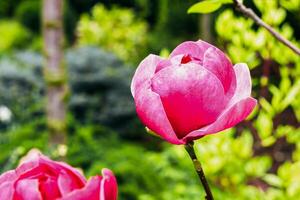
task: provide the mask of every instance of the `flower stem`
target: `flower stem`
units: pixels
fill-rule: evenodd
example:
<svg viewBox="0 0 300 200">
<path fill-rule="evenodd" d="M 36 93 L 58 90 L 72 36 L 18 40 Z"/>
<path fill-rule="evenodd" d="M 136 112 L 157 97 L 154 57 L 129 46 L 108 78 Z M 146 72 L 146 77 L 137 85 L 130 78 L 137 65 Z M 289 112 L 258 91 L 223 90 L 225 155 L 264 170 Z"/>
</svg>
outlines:
<svg viewBox="0 0 300 200">
<path fill-rule="evenodd" d="M 205 175 L 200 162 L 197 158 L 196 154 L 195 153 L 194 147 L 194 143 L 192 142 L 185 144 L 185 148 L 193 162 L 194 166 L 195 169 L 202 184 L 206 193 L 205 199 L 208 200 L 212 200 L 214 199 L 207 181 L 205 177 Z"/>
</svg>

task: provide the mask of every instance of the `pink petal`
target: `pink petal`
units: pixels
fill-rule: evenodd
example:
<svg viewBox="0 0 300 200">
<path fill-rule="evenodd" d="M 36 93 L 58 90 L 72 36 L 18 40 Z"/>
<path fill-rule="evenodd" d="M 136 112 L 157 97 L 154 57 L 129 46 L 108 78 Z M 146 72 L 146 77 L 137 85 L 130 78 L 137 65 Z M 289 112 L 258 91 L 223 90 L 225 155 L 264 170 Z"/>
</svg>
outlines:
<svg viewBox="0 0 300 200">
<path fill-rule="evenodd" d="M 172 64 L 171 60 L 164 60 L 160 61 L 157 65 L 155 72 L 156 73 L 162 69 L 166 67 L 173 65 Z"/>
<path fill-rule="evenodd" d="M 234 69 L 235 73 L 237 86 L 236 87 L 235 93 L 230 102 L 230 104 L 233 104 L 247 97 L 250 97 L 251 93 L 251 78 L 249 69 L 246 63 L 239 63 L 235 65 L 234 64 Z"/>
<path fill-rule="evenodd" d="M 20 166 L 15 169 L 16 174 L 18 177 L 23 175 L 24 174 L 25 174 L 35 168 L 39 166 L 39 164 L 38 159 L 36 160 L 31 160 L 27 162 L 26 161 L 20 165 Z"/>
<path fill-rule="evenodd" d="M 135 94 L 135 98 L 134 98 L 136 106 L 136 110 L 139 117 L 143 123 L 144 124 L 151 130 L 162 137 L 163 138 L 171 143 L 176 144 L 183 144 L 183 142 L 177 138 L 177 137 L 167 117 L 164 109 L 159 95 L 151 90 L 150 87 L 150 82 L 147 89 L 145 89 L 141 90 Z"/>
<path fill-rule="evenodd" d="M 25 160 L 23 162 L 15 171 L 18 177 L 18 179 L 23 179 L 31 177 L 36 177 L 36 176 L 44 173 L 49 172 L 52 174 L 55 174 L 51 168 L 46 165 L 41 165 L 40 160 L 42 156 L 43 155 L 39 155 L 33 159 Z"/>
<path fill-rule="evenodd" d="M 203 61 L 204 53 L 208 48 L 213 47 L 212 45 L 201 40 L 200 40 L 196 42 L 192 41 L 187 41 L 182 43 L 175 48 L 170 55 L 171 58 L 175 56 L 180 54 L 189 55 L 200 60 L 201 61 Z"/>
<path fill-rule="evenodd" d="M 38 158 L 43 154 L 40 152 L 41 151 L 35 148 L 32 148 L 34 149 L 29 150 L 26 155 L 21 158 L 19 162 L 20 164 L 18 165 L 20 165 L 24 163 L 34 161 L 34 160 L 38 160 Z"/>
<path fill-rule="evenodd" d="M 200 138 L 203 136 L 210 134 L 216 133 L 232 127 L 234 126 L 243 120 L 251 113 L 255 106 L 257 102 L 256 100 L 251 97 L 248 97 L 248 98 L 241 100 L 224 111 L 218 118 L 215 122 L 198 130 L 192 132 L 182 139 L 186 142 L 187 142 Z"/>
<path fill-rule="evenodd" d="M 145 58 L 140 64 L 137 69 L 133 77 L 131 84 L 131 92 L 134 98 L 135 98 L 135 94 L 137 90 L 141 88 L 145 83 L 147 84 L 153 76 L 156 70 L 158 63 L 162 62 L 164 60 L 158 56 L 150 54 L 150 55 Z"/>
<path fill-rule="evenodd" d="M 41 193 L 40 195 L 39 188 L 39 184 L 37 179 L 26 179 L 22 180 L 19 180 L 16 184 L 16 188 L 15 197 L 13 197 L 17 199 L 32 200 L 42 200 Z"/>
<path fill-rule="evenodd" d="M 218 116 L 223 110 L 228 102 L 225 97 L 223 87 L 219 79 L 204 67 L 200 65 L 192 63 L 184 64 L 178 67 L 167 67 L 155 74 L 152 80 L 152 90 L 160 96 L 164 109 L 173 128 L 179 138 L 182 138 L 192 131 L 200 128 L 215 121 Z M 151 114 L 156 118 L 158 112 Z M 149 102 L 148 106 L 151 106 L 151 102 Z"/>
<path fill-rule="evenodd" d="M 131 87 L 131 91 L 134 97 L 136 108 L 137 113 L 142 122 L 150 129 L 171 143 L 178 144 L 183 143 L 177 137 L 172 128 L 163 108 L 159 95 L 151 91 L 151 79 L 154 75 L 158 64 L 164 61 L 159 57 L 154 55 L 150 55 L 143 60 L 136 71 L 132 81 Z"/>
<path fill-rule="evenodd" d="M 16 180 L 18 178 L 16 172 L 15 174 L 15 170 L 12 170 L 8 171 L 4 173 L 0 176 L 0 185 L 2 185 L 4 183 L 8 182 L 12 182 Z"/>
<path fill-rule="evenodd" d="M 13 200 L 14 190 L 14 183 L 12 182 L 5 182 L 1 184 L 0 187 L 0 195 L 1 199 L 6 200 Z"/>
<path fill-rule="evenodd" d="M 114 175 L 111 171 L 107 169 L 103 169 L 102 172 L 103 178 L 101 181 L 100 196 L 100 200 L 117 200 L 118 190 L 117 185 L 117 181 Z"/>
<path fill-rule="evenodd" d="M 39 179 L 43 179 L 48 176 L 50 181 L 51 178 L 59 179 L 57 183 L 54 184 L 59 184 L 59 193 L 65 193 L 70 191 L 76 189 L 80 188 L 84 186 L 86 182 L 85 178 L 74 168 L 62 162 L 57 162 L 53 161 L 42 155 L 41 155 L 34 160 L 32 160 L 25 162 L 19 167 L 16 170 L 19 175 L 19 180 L 22 179 L 34 178 Z M 58 177 L 64 172 L 65 177 Z M 46 189 L 49 187 L 45 187 L 45 191 Z"/>
<path fill-rule="evenodd" d="M 76 181 L 74 182 L 72 177 L 65 172 L 63 170 L 58 177 L 58 178 L 57 182 L 60 193 L 63 195 L 67 194 L 76 189 L 78 189 L 80 188 L 76 182 Z"/>
<path fill-rule="evenodd" d="M 63 162 L 59 162 L 53 161 L 48 158 L 44 156 L 41 156 L 39 161 L 41 165 L 43 165 L 47 166 L 53 170 L 56 176 L 59 176 L 59 173 L 62 171 L 66 172 L 72 181 L 73 186 L 77 188 L 83 187 L 85 185 L 86 181 L 85 177 L 75 168 L 74 168 L 67 164 Z"/>
<path fill-rule="evenodd" d="M 224 88 L 226 95 L 229 91 L 228 98 L 230 98 L 233 96 L 236 86 L 236 79 L 235 75 L 234 70 L 230 61 L 225 55 L 223 52 L 218 49 L 214 47 L 210 47 L 205 53 L 204 55 L 203 66 L 206 68 L 218 77 L 222 84 Z"/>
<path fill-rule="evenodd" d="M 44 177 L 39 177 L 39 190 L 43 198 L 43 200 L 52 200 L 61 197 L 61 194 L 58 187 L 56 177 L 50 177 L 46 175 L 42 176 Z"/>
<path fill-rule="evenodd" d="M 193 62 L 199 64 L 199 61 L 197 60 L 192 60 L 194 59 L 190 57 L 185 55 L 186 54 L 180 54 L 172 57 L 168 60 L 164 60 L 158 63 L 157 66 L 155 73 L 156 73 L 161 70 L 167 67 L 178 66 L 182 64 L 185 64 L 189 62 Z M 188 61 L 185 61 L 186 60 Z"/>
<path fill-rule="evenodd" d="M 234 126 L 246 118 L 252 111 L 258 102 L 250 96 L 251 94 L 251 79 L 250 72 L 246 64 L 240 63 L 234 66 L 234 69 L 236 77 L 236 81 L 237 85 L 234 95 L 231 99 L 226 108 L 222 113 L 216 120 L 215 122 L 197 130 L 192 132 L 182 139 L 187 142 L 201 137 L 208 134 L 213 134 Z"/>
<path fill-rule="evenodd" d="M 100 189 L 101 179 L 103 179 L 99 176 L 95 176 L 97 177 L 92 177 L 83 188 L 72 191 L 74 192 L 69 193 L 58 200 L 101 200 L 99 199 L 100 193 Z"/>
</svg>

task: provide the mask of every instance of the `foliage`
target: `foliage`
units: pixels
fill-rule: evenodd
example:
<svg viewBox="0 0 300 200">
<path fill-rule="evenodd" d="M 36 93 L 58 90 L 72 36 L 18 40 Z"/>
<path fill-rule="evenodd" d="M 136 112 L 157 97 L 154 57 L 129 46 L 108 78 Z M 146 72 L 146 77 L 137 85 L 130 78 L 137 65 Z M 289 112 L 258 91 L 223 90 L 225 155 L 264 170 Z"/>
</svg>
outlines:
<svg viewBox="0 0 300 200">
<path fill-rule="evenodd" d="M 21 3 L 21 0 L 11 0 L 9 1 L 0 1 L 0 16 L 1 18 L 10 17 L 12 16 L 14 11 L 14 7 L 20 3 Z"/>
<path fill-rule="evenodd" d="M 21 48 L 28 44 L 31 38 L 31 34 L 30 31 L 17 22 L 12 20 L 0 20 L 0 31 L 1 35 L 0 48 L 0 54 L 4 53 L 5 51 L 9 51 L 16 48 Z"/>
<path fill-rule="evenodd" d="M 44 118 L 40 118 L 32 120 L 28 123 L 21 126 L 17 126 L 13 128 L 8 131 L 2 131 L 0 134 L 0 143 L 1 147 L 0 164 L 0 173 L 4 173 L 3 172 L 13 168 L 18 164 L 19 159 L 23 156 L 32 148 L 38 148 L 42 151 L 46 152 L 47 148 L 48 135 L 45 130 L 46 126 Z"/>
<path fill-rule="evenodd" d="M 252 116 L 251 122 L 253 126 L 248 126 L 256 142 L 253 146 L 254 155 L 266 155 L 271 156 L 272 164 L 267 171 L 268 173 L 259 178 L 258 185 L 265 185 L 264 194 L 264 199 L 296 199 L 300 195 L 298 187 L 295 186 L 295 181 L 300 181 L 292 170 L 293 167 L 298 165 L 299 159 L 298 155 L 299 149 L 299 124 L 300 120 L 299 116 L 300 104 L 300 61 L 297 55 L 279 42 L 263 28 L 255 26 L 253 20 L 235 16 L 232 10 L 225 10 L 218 18 L 216 25 L 216 30 L 219 36 L 219 40 L 227 50 L 234 63 L 243 62 L 248 63 L 251 69 L 254 87 L 254 94 L 259 100 L 259 105 L 260 109 Z M 264 21 L 271 25 L 285 37 L 294 43 L 298 43 L 293 37 L 293 29 L 285 20 L 288 11 L 300 8 L 294 7 L 290 3 L 287 11 L 282 6 L 286 5 L 286 1 L 263 1 L 255 0 L 254 3 L 261 13 Z M 284 170 L 284 177 L 282 174 Z"/>
<path fill-rule="evenodd" d="M 196 40 L 199 36 L 198 29 L 199 31 L 199 18 L 194 15 L 186 15 L 186 10 L 194 3 L 198 0 L 185 1 L 179 0 L 171 0 L 173 1 L 165 0 L 160 0 L 155 7 L 154 12 L 156 13 L 153 28 L 149 37 L 149 44 L 150 52 L 158 54 L 162 48 L 172 49 L 175 48 L 178 44 L 185 40 Z"/>
<path fill-rule="evenodd" d="M 201 13 L 206 14 L 204 13 L 209 13 L 213 12 L 217 10 L 224 4 L 232 3 L 234 1 L 232 0 L 204 0 L 200 2 L 195 4 L 188 9 L 188 13 Z"/>
<path fill-rule="evenodd" d="M 253 94 L 259 101 L 259 106 L 249 119 L 233 129 L 201 139 L 194 144 L 216 199 L 261 200 L 299 199 L 300 191 L 299 183 L 300 151 L 300 60 L 293 52 L 274 39 L 267 31 L 255 25 L 252 21 L 241 16 L 236 16 L 231 8 L 214 13 L 212 17 L 216 16 L 216 41 L 220 47 L 226 50 L 233 63 L 246 62 L 250 66 L 253 79 Z M 75 166 L 80 167 L 90 176 L 99 173 L 100 168 L 109 167 L 116 173 L 120 188 L 120 199 L 161 200 L 179 199 L 183 200 L 204 198 L 204 193 L 193 170 L 193 166 L 182 146 L 163 145 L 159 140 L 147 135 L 136 118 L 129 87 L 133 70 L 113 55 L 95 47 L 83 47 L 67 50 L 66 58 L 69 74 L 70 91 L 68 120 L 68 140 L 66 161 Z M 0 20 L 0 54 L 11 53 L 0 58 L 0 106 L 8 107 L 12 113 L 12 122 L 0 122 L 0 170 L 3 172 L 16 166 L 20 158 L 30 149 L 35 147 L 55 158 L 58 151 L 48 149 L 48 137 L 44 116 L 44 82 L 42 78 L 42 58 L 39 53 L 29 52 L 12 52 L 16 49 L 31 46 L 31 40 L 40 45 L 41 37 L 33 38 L 31 32 L 14 20 Z M 78 25 L 79 45 L 90 44 L 106 48 L 126 60 L 135 61 L 139 60 L 145 51 L 158 52 L 164 47 L 171 49 L 181 41 L 198 37 L 198 15 L 185 15 L 187 8 L 199 1 L 163 0 L 132 0 L 120 1 L 114 0 L 105 3 L 111 10 L 96 5 L 90 15 L 83 15 Z M 262 15 L 263 19 L 291 41 L 299 46 L 295 38 L 300 36 L 294 22 L 298 23 L 300 0 L 286 0 L 268 1 L 255 0 L 243 2 Z M 32 1 L 10 0 L 12 1 L 0 1 L 0 15 L 8 17 L 14 16 L 19 20 L 27 20 L 22 17 L 35 13 L 26 13 L 23 3 Z M 77 0 L 68 5 L 67 11 L 71 12 L 69 21 L 76 19 L 76 15 L 86 11 L 94 5 L 94 1 L 81 1 Z M 140 16 L 134 16 L 132 10 L 112 7 L 112 3 L 133 8 Z M 120 27 L 108 23 L 112 21 L 120 22 L 127 19 L 129 26 L 119 23 Z M 149 35 L 146 31 L 146 25 L 141 16 L 149 22 Z M 168 55 L 168 50 L 164 49 L 161 55 Z M 104 27 L 103 36 L 97 31 Z M 106 39 L 98 39 L 99 34 Z M 123 49 L 126 53 L 117 53 Z"/>
<path fill-rule="evenodd" d="M 143 54 L 143 50 L 146 46 L 146 34 L 147 26 L 145 22 L 137 19 L 132 11 L 128 9 L 119 8 L 115 7 L 110 10 L 106 9 L 103 5 L 99 4 L 94 6 L 92 10 L 91 15 L 82 15 L 77 28 L 78 34 L 78 45 L 96 45 L 104 48 L 114 53 L 124 60 L 128 61 L 140 58 Z"/>
<path fill-rule="evenodd" d="M 22 1 L 17 7 L 15 11 L 15 18 L 25 26 L 34 32 L 39 32 L 41 20 L 40 19 L 40 15 L 41 1 L 39 0 L 24 0 L 26 1 Z"/>
<path fill-rule="evenodd" d="M 160 199 L 164 200 L 175 199 L 180 199 L 184 200 L 193 199 L 204 197 L 204 193 L 193 170 L 192 164 L 184 150 L 183 146 L 174 146 L 168 145 L 164 146 L 162 151 L 152 150 L 137 143 L 127 142 L 116 137 L 112 131 L 101 126 L 83 126 L 73 124 L 71 129 L 69 129 L 69 137 L 67 148 L 67 162 L 74 166 L 82 168 L 88 176 L 96 175 L 102 167 L 108 167 L 113 170 L 118 179 L 120 194 L 120 199 L 132 199 L 149 200 Z M 197 151 L 203 162 L 203 167 L 212 183 L 219 183 L 213 186 L 213 191 L 216 199 L 265 199 L 266 195 L 270 196 L 274 195 L 274 191 L 266 194 L 261 190 L 251 185 L 246 184 L 250 180 L 254 181 L 261 177 L 275 184 L 280 184 L 282 183 L 271 175 L 266 173 L 271 164 L 271 159 L 267 156 L 260 156 L 253 159 L 252 148 L 253 141 L 249 132 L 245 132 L 240 138 L 234 140 L 234 131 L 232 130 L 213 136 L 209 136 L 196 143 Z M 1 169 L 6 170 L 17 165 L 18 161 L 30 148 L 35 147 L 40 149 L 44 152 L 55 157 L 55 151 L 49 151 L 47 144 L 47 134 L 45 131 L 45 120 L 39 119 L 21 127 L 17 127 L 9 132 L 2 133 L 0 136 L 1 145 L 5 148 L 0 157 Z M 288 181 L 284 184 L 293 183 L 297 183 L 294 177 L 286 176 L 287 169 L 296 170 L 298 166 L 287 163 L 281 171 L 282 175 Z"/>
<path fill-rule="evenodd" d="M 140 138 L 136 133 L 142 128 L 135 129 L 138 127 L 136 122 L 135 111 L 130 91 L 130 77 L 132 76 L 133 72 L 132 68 L 125 65 L 113 55 L 95 47 L 80 47 L 82 48 L 73 49 L 68 52 L 66 57 L 69 70 L 70 93 L 71 91 L 69 107 L 75 118 L 83 123 L 101 124 L 112 127 L 127 138 L 131 137 Z"/>
<path fill-rule="evenodd" d="M 70 49 L 66 55 L 66 62 L 69 73 L 68 79 L 70 86 L 69 108 L 72 114 L 79 123 L 86 124 L 102 124 L 109 127 L 112 127 L 125 137 L 138 139 L 144 136 L 140 134 L 137 135 L 138 130 L 144 131 L 135 117 L 135 111 L 130 91 L 130 78 L 133 73 L 132 68 L 125 65 L 113 55 L 95 47 L 82 47 L 75 49 Z M 8 107 L 12 113 L 12 123 L 23 123 L 31 120 L 43 114 L 45 87 L 42 71 L 42 58 L 40 54 L 32 52 L 19 52 L 0 59 L 0 105 Z"/>
<path fill-rule="evenodd" d="M 43 107 L 43 97 L 44 93 L 43 86 L 43 81 L 41 75 L 42 70 L 40 65 L 42 61 L 42 57 L 36 53 L 30 52 L 21 52 L 12 55 L 8 57 L 3 57 L 0 61 L 0 98 L 1 106 L 6 106 L 12 113 L 12 119 L 11 123 L 23 123 L 37 117 L 42 113 Z"/>
</svg>

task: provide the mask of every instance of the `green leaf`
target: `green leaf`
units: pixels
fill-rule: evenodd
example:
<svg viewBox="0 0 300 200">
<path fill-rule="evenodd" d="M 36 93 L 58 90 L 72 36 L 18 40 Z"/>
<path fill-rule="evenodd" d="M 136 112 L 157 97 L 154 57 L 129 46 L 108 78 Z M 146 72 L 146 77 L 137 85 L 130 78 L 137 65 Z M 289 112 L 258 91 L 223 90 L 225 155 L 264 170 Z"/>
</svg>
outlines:
<svg viewBox="0 0 300 200">
<path fill-rule="evenodd" d="M 259 102 L 261 106 L 269 115 L 273 117 L 275 113 L 273 108 L 271 104 L 264 98 L 261 98 L 260 97 Z"/>
<path fill-rule="evenodd" d="M 219 2 L 223 4 L 229 4 L 233 3 L 233 0 L 216 0 Z"/>
<path fill-rule="evenodd" d="M 268 114 L 265 112 L 260 112 L 255 123 L 255 127 L 256 127 L 260 137 L 262 138 L 260 139 L 265 139 L 272 135 L 273 128 L 273 124 L 272 117 Z"/>
<path fill-rule="evenodd" d="M 187 12 L 190 14 L 191 13 L 201 13 L 205 14 L 206 13 L 210 13 L 215 11 L 221 7 L 222 5 L 222 1 L 214 0 L 206 0 L 208 1 L 203 1 L 195 4 L 190 7 Z"/>
<path fill-rule="evenodd" d="M 281 178 L 273 174 L 267 174 L 261 178 L 263 179 L 263 180 L 269 184 L 276 187 L 281 187 L 283 184 L 282 180 L 280 179 Z"/>
<path fill-rule="evenodd" d="M 283 110 L 291 104 L 296 98 L 296 97 L 300 92 L 300 80 L 296 82 L 291 88 L 284 99 L 283 99 L 281 103 L 282 107 L 281 109 Z"/>
</svg>

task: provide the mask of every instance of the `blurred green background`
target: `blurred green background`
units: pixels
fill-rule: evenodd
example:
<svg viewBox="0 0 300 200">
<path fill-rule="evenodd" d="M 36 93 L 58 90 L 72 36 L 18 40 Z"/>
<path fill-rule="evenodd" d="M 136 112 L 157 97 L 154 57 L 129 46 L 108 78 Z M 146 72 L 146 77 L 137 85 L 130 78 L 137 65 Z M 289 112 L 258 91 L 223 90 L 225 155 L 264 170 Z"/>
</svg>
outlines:
<svg viewBox="0 0 300 200">
<path fill-rule="evenodd" d="M 0 0 L 0 173 L 17 166 L 19 159 L 32 148 L 38 148 L 54 159 L 66 153 L 65 160 L 72 165 L 83 169 L 88 176 L 100 173 L 101 168 L 106 167 L 114 171 L 117 177 L 119 186 L 119 199 L 134 200 L 189 200 L 204 199 L 204 193 L 183 146 L 173 146 L 147 133 L 135 114 L 134 103 L 130 93 L 130 81 L 135 69 L 140 61 L 149 53 L 160 54 L 166 56 L 175 46 L 184 41 L 202 39 L 210 42 L 224 50 L 234 63 L 246 62 L 251 70 L 253 86 L 253 96 L 259 101 L 259 105 L 250 117 L 236 127 L 218 134 L 205 137 L 196 142 L 196 149 L 216 199 L 229 200 L 265 199 L 272 200 L 299 199 L 300 193 L 300 57 L 277 41 L 265 30 L 237 13 L 231 5 L 224 6 L 215 13 L 206 15 L 187 15 L 187 9 L 198 0 L 66 0 L 64 6 L 65 54 L 70 92 L 68 100 L 67 131 L 68 137 L 67 144 L 53 150 L 48 148 L 48 137 L 45 114 L 45 82 L 43 78 L 42 38 L 41 33 L 41 0 Z M 299 47 L 300 43 L 300 0 L 245 0 L 244 4 L 251 8 L 266 22 Z"/>
</svg>

